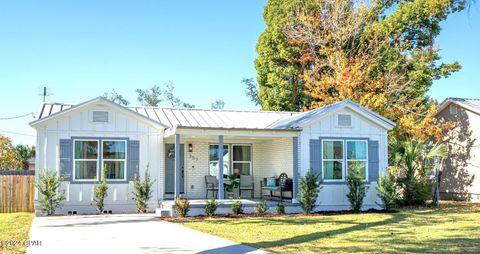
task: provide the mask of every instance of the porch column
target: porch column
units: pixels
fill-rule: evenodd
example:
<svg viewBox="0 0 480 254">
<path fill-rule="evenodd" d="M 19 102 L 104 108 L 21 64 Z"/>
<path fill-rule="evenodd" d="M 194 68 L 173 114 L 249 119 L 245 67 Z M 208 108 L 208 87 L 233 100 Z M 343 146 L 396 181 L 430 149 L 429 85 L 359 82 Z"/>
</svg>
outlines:
<svg viewBox="0 0 480 254">
<path fill-rule="evenodd" d="M 179 197 L 180 193 L 181 175 L 181 161 L 180 148 L 181 150 L 180 141 L 180 134 L 175 134 L 175 168 L 174 185 L 174 198 L 175 198 Z"/>
<path fill-rule="evenodd" d="M 297 203 L 297 196 L 299 177 L 299 142 L 298 135 L 297 137 L 293 137 L 293 164 L 293 182 L 292 199 L 292 203 Z"/>
<path fill-rule="evenodd" d="M 218 199 L 224 199 L 224 191 L 223 184 L 224 186 L 223 175 L 223 155 L 224 151 L 223 147 L 224 139 L 223 135 L 219 135 L 218 138 L 219 147 L 218 150 L 218 157 L 219 155 L 218 162 Z"/>
</svg>

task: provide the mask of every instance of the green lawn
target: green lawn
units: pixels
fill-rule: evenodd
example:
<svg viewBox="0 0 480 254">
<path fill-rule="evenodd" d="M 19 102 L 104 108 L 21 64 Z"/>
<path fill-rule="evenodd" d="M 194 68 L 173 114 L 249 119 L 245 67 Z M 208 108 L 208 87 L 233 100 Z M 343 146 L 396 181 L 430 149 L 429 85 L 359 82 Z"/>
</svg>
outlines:
<svg viewBox="0 0 480 254">
<path fill-rule="evenodd" d="M 219 236 L 230 240 L 277 253 L 343 253 L 347 252 L 366 253 L 480 253 L 480 204 L 449 203 L 438 209 L 405 209 L 398 213 L 384 214 L 356 214 L 309 216 L 291 216 L 264 218 L 257 217 L 243 218 L 214 218 L 203 220 L 187 220 L 178 222 L 188 227 Z"/>
<path fill-rule="evenodd" d="M 14 247 L 4 246 L 6 240 L 18 240 L 23 241 L 29 239 L 29 230 L 34 216 L 33 213 L 0 213 L 0 253 L 25 253 L 26 247 L 22 244 L 15 244 L 18 245 Z"/>
</svg>

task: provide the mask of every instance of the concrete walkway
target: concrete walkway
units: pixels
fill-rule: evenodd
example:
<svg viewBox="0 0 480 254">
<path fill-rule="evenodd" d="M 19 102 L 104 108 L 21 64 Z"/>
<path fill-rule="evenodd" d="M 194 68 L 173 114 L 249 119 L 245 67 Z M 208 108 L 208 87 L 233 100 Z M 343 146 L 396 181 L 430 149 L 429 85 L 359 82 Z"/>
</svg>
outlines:
<svg viewBox="0 0 480 254">
<path fill-rule="evenodd" d="M 41 246 L 30 246 L 26 253 L 81 253 L 88 254 L 101 253 L 105 254 L 118 253 L 205 253 L 209 254 L 220 253 L 253 253 L 258 254 L 267 252 L 194 230 L 172 223 L 161 221 L 155 218 L 151 214 L 143 215 L 112 215 L 80 216 L 34 217 L 30 234 L 30 241 L 41 240 Z"/>
</svg>

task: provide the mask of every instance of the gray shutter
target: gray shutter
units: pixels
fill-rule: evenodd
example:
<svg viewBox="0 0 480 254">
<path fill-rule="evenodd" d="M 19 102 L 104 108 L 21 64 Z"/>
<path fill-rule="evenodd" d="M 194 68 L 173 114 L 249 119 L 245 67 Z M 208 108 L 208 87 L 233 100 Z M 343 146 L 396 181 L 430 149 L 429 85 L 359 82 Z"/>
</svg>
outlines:
<svg viewBox="0 0 480 254">
<path fill-rule="evenodd" d="M 309 144 L 310 150 L 310 168 L 315 172 L 321 176 L 322 172 L 321 171 L 321 144 L 320 140 L 316 139 L 311 139 Z"/>
<path fill-rule="evenodd" d="M 60 139 L 59 144 L 59 149 L 60 171 L 60 175 L 64 176 L 67 182 L 68 181 L 72 181 L 73 177 L 72 175 L 73 171 L 73 143 L 71 139 Z"/>
<path fill-rule="evenodd" d="M 139 175 L 139 161 L 140 157 L 139 152 L 139 141 L 135 140 L 130 140 L 128 141 L 127 154 L 127 181 L 131 181 L 132 180 L 134 175 Z"/>
<path fill-rule="evenodd" d="M 370 140 L 368 143 L 368 168 L 369 180 L 372 181 L 378 181 L 379 175 L 379 142 Z"/>
</svg>

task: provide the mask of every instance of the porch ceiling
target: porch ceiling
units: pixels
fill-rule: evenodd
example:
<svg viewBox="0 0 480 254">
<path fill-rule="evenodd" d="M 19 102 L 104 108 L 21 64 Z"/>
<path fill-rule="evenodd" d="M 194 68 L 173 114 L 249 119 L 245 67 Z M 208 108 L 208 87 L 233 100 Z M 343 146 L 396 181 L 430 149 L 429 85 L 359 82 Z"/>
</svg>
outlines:
<svg viewBox="0 0 480 254">
<path fill-rule="evenodd" d="M 216 139 L 221 135 L 225 137 L 225 139 L 231 138 L 253 140 L 257 139 L 262 140 L 269 140 L 273 138 L 290 137 L 294 137 L 299 135 L 301 129 L 258 129 L 224 128 L 203 128 L 181 127 L 169 129 L 165 132 L 165 138 L 174 137 L 175 134 L 179 134 L 183 137 L 186 137 L 194 139 L 196 138 L 207 139 L 211 138 Z"/>
</svg>

